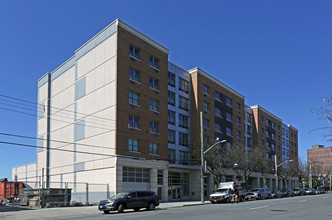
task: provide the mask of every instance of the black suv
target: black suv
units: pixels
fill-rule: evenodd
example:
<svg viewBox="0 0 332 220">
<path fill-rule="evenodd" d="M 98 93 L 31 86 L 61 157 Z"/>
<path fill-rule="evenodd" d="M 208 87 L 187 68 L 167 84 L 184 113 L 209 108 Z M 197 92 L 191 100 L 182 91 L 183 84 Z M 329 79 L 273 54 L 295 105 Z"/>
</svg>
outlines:
<svg viewBox="0 0 332 220">
<path fill-rule="evenodd" d="M 156 206 L 159 206 L 159 199 L 155 192 L 149 191 L 132 191 L 130 192 L 125 192 L 119 193 L 113 196 L 109 199 L 100 201 L 98 208 L 99 210 L 105 212 L 103 213 L 107 214 L 111 211 L 115 211 L 116 210 L 120 213 L 121 213 L 126 209 L 134 209 L 134 211 L 138 211 L 142 208 L 146 208 L 148 210 L 154 210 Z"/>
</svg>

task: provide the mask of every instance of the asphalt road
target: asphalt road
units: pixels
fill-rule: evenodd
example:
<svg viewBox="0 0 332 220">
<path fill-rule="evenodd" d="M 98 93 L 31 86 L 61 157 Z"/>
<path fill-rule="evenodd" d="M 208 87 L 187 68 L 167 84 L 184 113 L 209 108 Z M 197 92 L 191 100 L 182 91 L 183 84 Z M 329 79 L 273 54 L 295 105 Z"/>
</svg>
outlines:
<svg viewBox="0 0 332 220">
<path fill-rule="evenodd" d="M 108 219 L 119 219 L 123 220 L 140 219 L 145 220 L 150 219 L 167 220 L 172 219 L 183 220 L 204 219 L 208 220 L 213 219 L 264 219 L 286 219 L 317 220 L 332 219 L 332 194 L 327 194 L 325 195 L 305 196 L 288 198 L 254 201 L 250 201 L 237 204 L 216 204 L 192 206 L 164 209 L 152 211 L 143 211 L 137 212 L 129 211 L 125 213 L 120 213 L 114 212 L 110 214 L 98 214 L 72 217 L 67 219 L 77 219 L 81 220 L 88 219 L 95 219 L 99 220 Z"/>
<path fill-rule="evenodd" d="M 307 196 L 298 197 L 253 201 L 249 201 L 236 204 L 213 204 L 199 205 L 180 207 L 168 207 L 167 203 L 160 206 L 163 208 L 153 211 L 145 211 L 144 209 L 139 212 L 135 212 L 131 210 L 127 210 L 123 213 L 112 212 L 108 215 L 98 211 L 96 206 L 92 207 L 82 207 L 62 208 L 31 210 L 23 210 L 17 209 L 16 211 L 0 212 L 0 220 L 22 219 L 47 220 L 55 219 L 84 220 L 97 219 L 95 220 L 114 219 L 128 220 L 137 219 L 147 220 L 151 219 L 166 220 L 172 219 L 181 220 L 205 219 L 203 220 L 218 219 L 233 219 L 250 219 L 254 220 L 269 219 L 290 219 L 313 220 L 319 220 L 332 219 L 332 194 L 327 194 L 323 195 Z"/>
</svg>

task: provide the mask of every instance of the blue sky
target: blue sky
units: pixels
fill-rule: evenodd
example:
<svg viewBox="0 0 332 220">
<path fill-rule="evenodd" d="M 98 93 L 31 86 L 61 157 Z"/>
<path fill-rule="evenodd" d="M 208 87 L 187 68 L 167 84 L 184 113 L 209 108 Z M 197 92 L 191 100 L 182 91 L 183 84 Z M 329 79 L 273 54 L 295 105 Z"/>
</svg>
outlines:
<svg viewBox="0 0 332 220">
<path fill-rule="evenodd" d="M 332 1 L 287 1 L 258 0 L 254 1 L 195 1 L 191 0 L 163 1 L 110 1 L 59 0 L 55 1 L 33 0 L 26 1 L 8 0 L 0 0 L 0 94 L 37 102 L 37 80 L 45 74 L 53 70 L 74 54 L 75 50 L 114 20 L 118 18 L 170 49 L 169 60 L 185 69 L 190 69 L 197 66 L 214 76 L 246 97 L 246 104 L 253 105 L 258 104 L 283 119 L 284 123 L 290 124 L 299 129 L 299 155 L 306 159 L 306 150 L 315 144 L 332 145 L 323 138 L 321 131 L 310 133 L 311 129 L 322 127 L 327 124 L 322 121 L 318 121 L 316 116 L 311 113 L 311 109 L 323 105 L 322 98 L 332 94 Z M 8 107 L 0 103 L 0 133 L 10 133 L 36 137 L 36 117 L 20 114 L 2 109 Z M 11 178 L 11 167 L 36 162 L 35 149 L 0 143 L 1 156 L 0 178 L 6 177 Z M 36 140 L 13 139 L 0 135 L 0 141 L 8 141 L 34 145 Z"/>
</svg>

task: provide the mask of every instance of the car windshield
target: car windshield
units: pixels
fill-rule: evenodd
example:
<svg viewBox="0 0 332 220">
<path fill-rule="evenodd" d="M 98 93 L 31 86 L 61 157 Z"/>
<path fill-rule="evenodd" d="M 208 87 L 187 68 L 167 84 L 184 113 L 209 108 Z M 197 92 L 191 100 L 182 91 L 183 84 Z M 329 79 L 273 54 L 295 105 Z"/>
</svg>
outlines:
<svg viewBox="0 0 332 220">
<path fill-rule="evenodd" d="M 110 199 L 115 199 L 124 198 L 129 194 L 127 193 L 119 193 L 117 194 L 112 196 Z"/>
<path fill-rule="evenodd" d="M 260 190 L 258 189 L 253 189 L 249 190 L 249 192 L 258 192 Z"/>
<path fill-rule="evenodd" d="M 214 192 L 217 193 L 227 193 L 228 191 L 228 189 L 218 189 Z"/>
</svg>

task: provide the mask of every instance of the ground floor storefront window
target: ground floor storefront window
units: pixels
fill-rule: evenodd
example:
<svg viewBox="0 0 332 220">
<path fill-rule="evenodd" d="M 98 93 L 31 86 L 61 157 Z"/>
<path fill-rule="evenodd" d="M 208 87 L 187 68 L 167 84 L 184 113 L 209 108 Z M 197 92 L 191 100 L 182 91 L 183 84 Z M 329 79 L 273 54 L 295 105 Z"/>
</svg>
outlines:
<svg viewBox="0 0 332 220">
<path fill-rule="evenodd" d="M 170 200 L 180 200 L 182 196 L 189 196 L 189 173 L 175 172 L 169 172 L 168 177 L 168 196 Z"/>
</svg>

